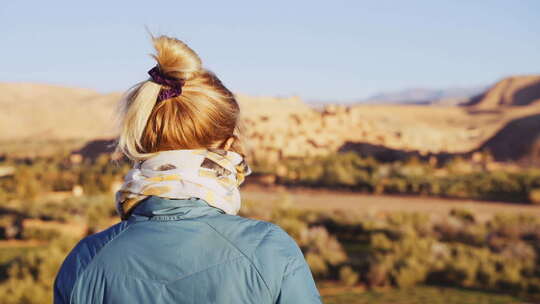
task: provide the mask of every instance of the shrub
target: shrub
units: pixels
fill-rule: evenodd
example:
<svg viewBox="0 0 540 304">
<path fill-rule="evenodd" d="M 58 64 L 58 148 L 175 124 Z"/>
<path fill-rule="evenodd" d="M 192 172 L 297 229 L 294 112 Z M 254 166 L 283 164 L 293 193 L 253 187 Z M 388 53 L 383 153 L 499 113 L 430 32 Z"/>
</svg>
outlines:
<svg viewBox="0 0 540 304">
<path fill-rule="evenodd" d="M 529 201 L 533 204 L 540 204 L 540 189 L 536 188 L 529 191 Z"/>
<path fill-rule="evenodd" d="M 340 268 L 339 274 L 339 278 L 342 283 L 346 286 L 351 286 L 356 285 L 359 279 L 359 275 L 349 266 L 344 266 Z"/>
<path fill-rule="evenodd" d="M 462 198 L 516 202 L 537 202 L 540 195 L 536 189 L 540 189 L 540 173 L 533 169 L 524 169 L 518 173 L 503 168 L 488 172 L 484 166 L 479 166 L 462 158 L 456 158 L 448 162 L 439 168 L 435 168 L 432 164 L 414 157 L 405 162 L 399 161 L 391 163 L 379 163 L 371 158 L 363 158 L 352 152 L 334 154 L 323 157 L 319 157 L 296 159 L 284 159 L 280 168 L 288 174 L 281 174 L 280 182 L 287 184 L 300 184 L 310 186 L 340 188 L 345 188 L 376 193 L 431 195 L 436 196 Z"/>
<path fill-rule="evenodd" d="M 0 217 L 0 239 L 12 239 L 20 237 L 22 229 L 22 216 L 14 214 L 2 214 Z"/>
<path fill-rule="evenodd" d="M 52 296 L 52 287 L 57 271 L 65 256 L 75 243 L 75 240 L 62 238 L 52 242 L 45 250 L 33 251 L 18 257 L 6 265 L 7 269 L 8 278 L 0 282 L 0 293 L 2 296 L 2 303 L 9 304 L 24 303 L 35 304 L 50 303 Z"/>
<path fill-rule="evenodd" d="M 45 229 L 34 227 L 28 227 L 23 230 L 22 237 L 24 239 L 31 240 L 50 241 L 55 239 L 61 236 L 61 232 L 57 230 L 51 229 Z"/>
</svg>

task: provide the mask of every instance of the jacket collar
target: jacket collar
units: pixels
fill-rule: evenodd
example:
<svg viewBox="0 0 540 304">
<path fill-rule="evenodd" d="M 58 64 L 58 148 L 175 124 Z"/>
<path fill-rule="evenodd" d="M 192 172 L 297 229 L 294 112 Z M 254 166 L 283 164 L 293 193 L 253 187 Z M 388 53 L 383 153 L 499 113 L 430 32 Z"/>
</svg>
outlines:
<svg viewBox="0 0 540 304">
<path fill-rule="evenodd" d="M 211 206 L 205 201 L 199 198 L 194 197 L 187 199 L 170 199 L 154 196 L 150 196 L 139 203 L 133 211 L 131 217 L 137 220 L 151 219 L 152 220 L 175 220 L 195 218 L 199 217 L 216 215 L 226 213 L 222 210 Z"/>
</svg>

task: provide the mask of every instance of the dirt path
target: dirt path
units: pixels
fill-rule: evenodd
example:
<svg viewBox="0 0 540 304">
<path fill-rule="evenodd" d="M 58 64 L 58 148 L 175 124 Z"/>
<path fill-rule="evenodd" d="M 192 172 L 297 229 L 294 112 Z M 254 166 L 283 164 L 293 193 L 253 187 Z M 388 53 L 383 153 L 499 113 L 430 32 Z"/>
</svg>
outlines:
<svg viewBox="0 0 540 304">
<path fill-rule="evenodd" d="M 382 212 L 397 211 L 425 212 L 437 215 L 446 215 L 453 208 L 462 208 L 475 212 L 481 221 L 498 213 L 521 213 L 540 216 L 540 206 L 497 202 L 435 198 L 431 197 L 374 195 L 337 191 L 310 189 L 288 189 L 281 187 L 266 187 L 254 185 L 247 185 L 241 189 L 243 199 L 252 200 L 262 204 L 271 204 L 284 195 L 289 195 L 294 206 L 305 209 L 326 210 L 350 210 L 356 212 L 364 212 L 376 214 Z"/>
</svg>

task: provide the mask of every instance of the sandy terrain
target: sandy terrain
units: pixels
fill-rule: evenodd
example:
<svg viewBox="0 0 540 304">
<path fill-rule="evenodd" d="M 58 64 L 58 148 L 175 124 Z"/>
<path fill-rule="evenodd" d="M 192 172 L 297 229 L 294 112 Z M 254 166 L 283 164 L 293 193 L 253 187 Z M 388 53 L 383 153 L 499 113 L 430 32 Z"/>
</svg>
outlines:
<svg viewBox="0 0 540 304">
<path fill-rule="evenodd" d="M 277 203 L 285 195 L 291 196 L 292 206 L 303 209 L 324 210 L 349 210 L 353 212 L 376 214 L 394 211 L 426 212 L 436 216 L 445 216 L 452 208 L 462 208 L 474 212 L 479 220 L 485 220 L 498 213 L 513 214 L 526 214 L 540 216 L 540 206 L 521 204 L 468 200 L 448 199 L 424 197 L 406 196 L 372 195 L 356 193 L 326 190 L 306 189 L 287 189 L 283 187 L 266 187 L 254 185 L 246 185 L 241 192 L 244 200 L 252 200 L 267 206 Z"/>
</svg>

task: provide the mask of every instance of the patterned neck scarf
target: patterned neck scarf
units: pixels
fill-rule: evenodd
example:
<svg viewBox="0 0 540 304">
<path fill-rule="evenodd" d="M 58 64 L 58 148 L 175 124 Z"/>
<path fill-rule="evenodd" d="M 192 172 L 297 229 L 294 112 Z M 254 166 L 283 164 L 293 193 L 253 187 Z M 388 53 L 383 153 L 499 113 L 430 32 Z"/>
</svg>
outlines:
<svg viewBox="0 0 540 304">
<path fill-rule="evenodd" d="M 143 200 L 149 196 L 157 196 L 172 199 L 184 199 L 195 197 L 205 200 L 209 205 L 220 209 L 229 214 L 235 215 L 239 211 L 241 203 L 240 193 L 238 188 L 246 176 L 251 174 L 251 170 L 240 153 L 218 149 L 182 149 L 176 150 L 162 151 L 151 157 L 134 165 L 133 169 L 129 171 L 120 190 L 116 194 L 116 209 L 122 219 L 127 219 L 134 208 Z"/>
</svg>

